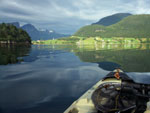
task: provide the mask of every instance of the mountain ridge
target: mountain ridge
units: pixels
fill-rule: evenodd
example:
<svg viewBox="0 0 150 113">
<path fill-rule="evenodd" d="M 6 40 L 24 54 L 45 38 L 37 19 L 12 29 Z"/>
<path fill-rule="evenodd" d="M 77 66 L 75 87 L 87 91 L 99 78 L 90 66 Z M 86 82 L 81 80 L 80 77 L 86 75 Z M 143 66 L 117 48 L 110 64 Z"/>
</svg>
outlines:
<svg viewBox="0 0 150 113">
<path fill-rule="evenodd" d="M 17 28 L 21 28 L 27 32 L 32 39 L 33 40 L 46 40 L 55 38 L 59 38 L 69 36 L 71 35 L 67 35 L 55 32 L 56 31 L 50 30 L 41 30 L 37 29 L 34 25 L 30 24 L 26 24 L 22 26 L 21 27 L 19 22 L 12 22 L 7 24 L 11 24 L 17 27 Z M 47 32 L 49 31 L 53 31 L 54 32 Z"/>
<path fill-rule="evenodd" d="M 117 13 L 115 14 L 101 18 L 98 22 L 91 24 L 94 25 L 95 24 L 107 26 L 114 24 L 120 21 L 124 18 L 128 16 L 129 16 L 133 15 L 129 13 Z"/>
</svg>

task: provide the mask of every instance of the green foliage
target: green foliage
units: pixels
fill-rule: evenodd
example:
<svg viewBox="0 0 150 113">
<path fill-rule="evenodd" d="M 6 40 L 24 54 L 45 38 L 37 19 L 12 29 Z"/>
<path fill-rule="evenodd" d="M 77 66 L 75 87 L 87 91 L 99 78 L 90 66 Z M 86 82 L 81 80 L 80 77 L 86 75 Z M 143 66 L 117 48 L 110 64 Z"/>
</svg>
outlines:
<svg viewBox="0 0 150 113">
<path fill-rule="evenodd" d="M 101 33 L 106 32 L 106 28 L 104 26 L 98 25 L 89 25 L 87 26 L 86 26 L 78 30 L 74 35 L 76 36 L 87 37 L 100 36 L 101 36 Z"/>
<path fill-rule="evenodd" d="M 1 25 L 0 23 L 0 41 L 7 41 L 8 42 L 9 40 L 9 43 L 14 42 L 27 42 L 31 43 L 31 38 L 29 36 L 25 31 L 20 28 L 16 28 L 14 25 L 2 23 Z"/>
<path fill-rule="evenodd" d="M 149 33 L 150 25 L 150 15 L 132 15 L 134 16 L 129 16 L 125 18 L 119 22 L 118 23 L 105 27 L 107 26 L 95 25 L 91 25 L 83 27 L 77 31 L 74 35 L 76 36 L 89 37 L 94 37 L 98 36 L 104 38 L 121 37 L 125 37 L 142 38 L 150 38 L 150 31 Z"/>
</svg>

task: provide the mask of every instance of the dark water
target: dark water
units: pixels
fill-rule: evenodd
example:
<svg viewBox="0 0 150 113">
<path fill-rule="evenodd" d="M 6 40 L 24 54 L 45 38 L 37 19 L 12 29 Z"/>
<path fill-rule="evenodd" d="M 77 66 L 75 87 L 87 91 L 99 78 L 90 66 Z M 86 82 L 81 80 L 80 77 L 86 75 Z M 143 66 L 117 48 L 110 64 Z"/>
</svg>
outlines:
<svg viewBox="0 0 150 113">
<path fill-rule="evenodd" d="M 26 46 L 22 47 L 18 46 L 6 46 L 0 47 L 0 113 L 62 113 L 69 105 L 83 94 L 87 90 L 98 81 L 108 73 L 112 70 L 117 67 L 121 67 L 125 71 L 135 80 L 138 82 L 146 83 L 150 83 L 150 50 L 148 45 L 128 46 L 113 46 L 99 47 L 99 48 L 91 46 L 89 47 L 61 46 L 38 46 L 34 45 L 32 46 Z"/>
</svg>

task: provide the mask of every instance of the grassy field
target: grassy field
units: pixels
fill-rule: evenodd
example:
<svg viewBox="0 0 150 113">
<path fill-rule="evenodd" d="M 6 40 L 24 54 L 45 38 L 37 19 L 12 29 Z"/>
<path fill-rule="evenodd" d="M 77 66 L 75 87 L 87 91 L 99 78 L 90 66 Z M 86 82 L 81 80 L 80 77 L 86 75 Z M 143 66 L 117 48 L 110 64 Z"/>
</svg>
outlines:
<svg viewBox="0 0 150 113">
<path fill-rule="evenodd" d="M 109 38 L 93 37 L 88 37 L 88 38 L 83 37 L 71 36 L 72 37 L 63 38 L 52 40 L 42 40 L 32 41 L 33 44 L 37 44 L 50 45 L 72 45 L 70 44 L 79 45 L 84 45 L 99 44 L 133 44 L 148 43 L 149 41 L 149 39 L 147 38 L 134 38 L 130 37 L 132 38 L 115 37 Z"/>
</svg>

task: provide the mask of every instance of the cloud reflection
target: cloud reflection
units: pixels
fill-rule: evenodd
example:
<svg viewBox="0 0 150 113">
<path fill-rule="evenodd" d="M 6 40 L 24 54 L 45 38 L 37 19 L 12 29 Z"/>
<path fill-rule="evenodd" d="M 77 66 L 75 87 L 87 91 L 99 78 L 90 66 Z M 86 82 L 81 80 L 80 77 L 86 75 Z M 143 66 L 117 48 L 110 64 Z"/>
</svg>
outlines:
<svg viewBox="0 0 150 113">
<path fill-rule="evenodd" d="M 4 84 L 0 86 L 0 98 L 0 107 L 6 110 L 7 109 L 14 110 L 12 109 L 30 108 L 37 105 L 42 103 L 49 102 L 54 98 L 62 96 L 63 97 L 75 97 L 79 96 L 85 91 L 89 88 L 101 78 L 108 72 L 103 70 L 99 68 L 97 64 L 84 63 L 78 62 L 74 62 L 75 67 L 71 67 L 72 64 L 67 63 L 68 67 L 70 67 L 71 68 L 61 67 L 54 67 L 50 66 L 44 62 L 50 60 L 44 57 L 41 57 L 41 59 L 34 62 L 9 66 L 1 66 L 1 72 L 4 75 L 0 77 L 0 84 Z M 7 67 L 7 71 L 5 70 Z"/>
</svg>

